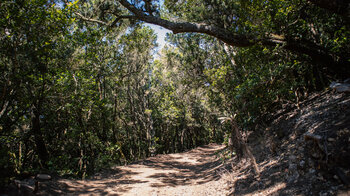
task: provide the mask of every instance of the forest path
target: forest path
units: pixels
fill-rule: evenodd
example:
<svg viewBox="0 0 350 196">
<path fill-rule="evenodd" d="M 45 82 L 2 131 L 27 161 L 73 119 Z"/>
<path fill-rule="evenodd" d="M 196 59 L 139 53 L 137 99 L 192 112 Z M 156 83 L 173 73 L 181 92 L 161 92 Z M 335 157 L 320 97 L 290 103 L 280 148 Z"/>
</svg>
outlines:
<svg viewBox="0 0 350 196">
<path fill-rule="evenodd" d="M 227 190 L 225 189 L 226 185 L 219 172 L 223 164 L 216 155 L 216 152 L 224 148 L 224 146 L 215 144 L 211 144 L 205 146 L 199 147 L 190 151 L 182 153 L 163 155 L 157 155 L 127 166 L 117 166 L 96 175 L 88 180 L 74 180 L 60 179 L 52 183 L 48 189 L 44 188 L 40 195 L 50 194 L 69 195 L 143 195 L 141 196 L 154 195 L 226 195 Z"/>
</svg>

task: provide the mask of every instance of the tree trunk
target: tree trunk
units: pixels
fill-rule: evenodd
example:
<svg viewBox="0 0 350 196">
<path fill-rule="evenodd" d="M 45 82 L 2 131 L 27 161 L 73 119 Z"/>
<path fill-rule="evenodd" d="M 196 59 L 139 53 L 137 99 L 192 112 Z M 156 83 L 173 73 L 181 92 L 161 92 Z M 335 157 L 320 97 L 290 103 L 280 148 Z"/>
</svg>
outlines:
<svg viewBox="0 0 350 196">
<path fill-rule="evenodd" d="M 39 108 L 34 108 L 34 110 L 32 116 L 32 133 L 33 133 L 37 151 L 40 161 L 40 162 L 45 169 L 47 165 L 46 164 L 48 160 L 49 156 L 44 140 L 42 136 L 40 121 L 40 113 Z"/>
<path fill-rule="evenodd" d="M 231 124 L 232 128 L 231 133 L 231 138 L 232 144 L 236 151 L 237 156 L 239 160 L 244 157 L 248 157 L 251 161 L 251 164 L 253 168 L 256 175 L 260 175 L 260 172 L 255 158 L 251 152 L 251 149 L 243 139 L 242 135 L 235 120 L 233 119 L 231 119 Z"/>
</svg>

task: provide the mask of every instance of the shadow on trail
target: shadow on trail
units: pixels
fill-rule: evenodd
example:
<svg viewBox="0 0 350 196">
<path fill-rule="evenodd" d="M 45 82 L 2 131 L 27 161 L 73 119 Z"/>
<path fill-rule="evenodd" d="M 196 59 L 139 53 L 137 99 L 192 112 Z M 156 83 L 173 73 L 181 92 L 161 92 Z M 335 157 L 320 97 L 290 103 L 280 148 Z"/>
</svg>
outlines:
<svg viewBox="0 0 350 196">
<path fill-rule="evenodd" d="M 86 180 L 70 180 L 64 179 L 54 180 L 49 184 L 43 184 L 42 192 L 38 195 L 79 195 L 83 194 L 102 195 L 121 195 L 128 194 L 140 190 L 156 190 L 162 187 L 172 187 L 201 184 L 220 179 L 220 175 L 218 171 L 221 168 L 222 164 L 215 154 L 219 150 L 224 146 L 212 144 L 196 148 L 187 152 L 174 154 L 160 155 L 143 160 L 127 166 L 118 166 L 97 174 L 90 179 Z"/>
<path fill-rule="evenodd" d="M 137 175 L 139 172 L 132 172 L 128 170 L 122 170 L 115 168 L 110 170 L 105 173 L 94 176 L 92 179 L 84 180 L 74 180 L 61 179 L 49 184 L 42 184 L 40 189 L 44 190 L 38 193 L 38 195 L 111 195 L 111 194 L 115 195 L 115 189 L 119 192 L 125 192 L 131 189 L 126 186 L 119 187 L 120 185 L 124 185 L 140 183 L 148 183 L 146 181 L 127 179 L 122 178 L 125 176 Z M 114 189 L 114 191 L 110 190 Z"/>
<path fill-rule="evenodd" d="M 143 162 L 143 164 L 153 168 L 159 169 L 167 171 L 173 171 L 169 173 L 162 172 L 151 175 L 148 177 L 158 179 L 161 183 L 154 183 L 150 186 L 155 187 L 162 187 L 171 186 L 171 187 L 187 185 L 192 184 L 202 184 L 211 181 L 219 180 L 220 176 L 218 171 L 223 162 L 215 158 L 215 153 L 217 149 L 213 150 L 210 146 L 204 146 L 191 151 L 185 153 L 177 154 L 175 155 L 180 156 L 186 154 L 186 159 L 181 158 L 171 157 L 171 155 L 165 156 L 161 158 L 151 158 Z"/>
</svg>

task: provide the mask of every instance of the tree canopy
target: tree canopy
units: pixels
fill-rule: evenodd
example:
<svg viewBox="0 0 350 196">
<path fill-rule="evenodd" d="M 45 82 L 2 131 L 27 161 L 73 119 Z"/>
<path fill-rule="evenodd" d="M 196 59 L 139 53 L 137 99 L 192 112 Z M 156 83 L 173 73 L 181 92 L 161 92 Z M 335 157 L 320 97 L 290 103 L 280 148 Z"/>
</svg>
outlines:
<svg viewBox="0 0 350 196">
<path fill-rule="evenodd" d="M 98 3 L 98 12 L 103 16 L 109 13 L 109 17 L 99 17 L 103 23 L 113 26 L 121 22 L 125 19 L 137 20 L 161 26 L 170 30 L 174 33 L 194 32 L 207 34 L 216 38 L 231 46 L 240 47 L 247 47 L 257 45 L 261 45 L 267 47 L 277 47 L 291 52 L 297 55 L 307 55 L 321 69 L 326 69 L 331 74 L 336 74 L 340 77 L 346 77 L 349 73 L 350 68 L 349 61 L 348 45 L 349 40 L 341 38 L 348 37 L 349 21 L 349 11 L 350 3 L 329 1 L 307 1 L 303 0 L 287 1 L 264 1 L 260 0 L 248 1 L 229 0 L 221 1 L 212 0 L 190 1 L 165 1 L 163 11 L 159 2 L 150 0 L 141 1 L 137 1 L 117 0 L 119 1 L 102 1 Z M 336 51 L 341 48 L 342 52 Z"/>
</svg>

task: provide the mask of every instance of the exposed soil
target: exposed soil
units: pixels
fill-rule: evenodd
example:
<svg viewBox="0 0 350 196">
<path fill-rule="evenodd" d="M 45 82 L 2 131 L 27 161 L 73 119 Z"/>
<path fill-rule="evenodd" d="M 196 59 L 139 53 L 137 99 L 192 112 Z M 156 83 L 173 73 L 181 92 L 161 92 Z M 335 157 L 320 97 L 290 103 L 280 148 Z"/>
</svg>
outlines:
<svg viewBox="0 0 350 196">
<path fill-rule="evenodd" d="M 130 165 L 124 166 L 118 166 L 102 172 L 87 180 L 79 180 L 55 179 L 49 183 L 41 184 L 39 195 L 134 195 L 140 195 L 144 196 L 151 195 L 226 195 L 228 192 L 226 183 L 220 172 L 224 166 L 217 155 L 219 151 L 225 147 L 221 145 L 211 144 L 205 146 L 199 147 L 190 151 L 182 153 L 163 155 L 158 155 Z"/>
</svg>

